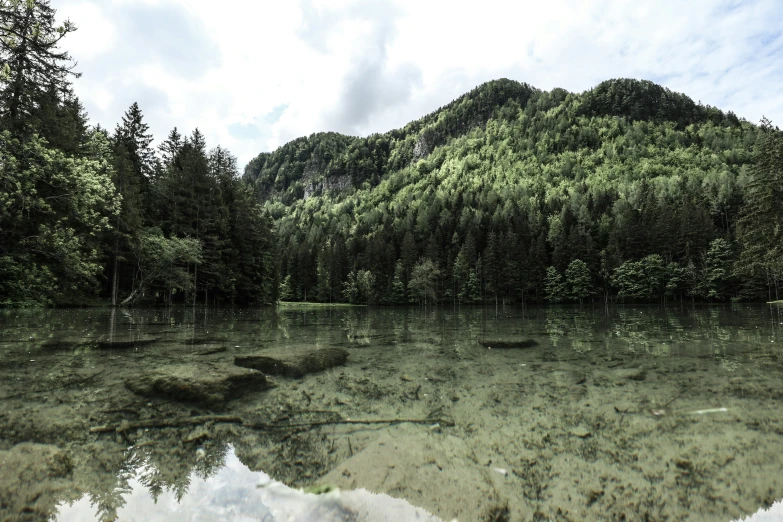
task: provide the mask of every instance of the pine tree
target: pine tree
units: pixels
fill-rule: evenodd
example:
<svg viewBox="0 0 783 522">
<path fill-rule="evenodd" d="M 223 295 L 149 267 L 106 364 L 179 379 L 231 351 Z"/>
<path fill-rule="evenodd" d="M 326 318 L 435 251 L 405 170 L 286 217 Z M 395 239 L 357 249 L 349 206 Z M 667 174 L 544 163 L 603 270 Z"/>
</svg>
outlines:
<svg viewBox="0 0 783 522">
<path fill-rule="evenodd" d="M 773 127 L 769 120 L 761 119 L 761 137 L 757 150 L 756 161 L 751 171 L 751 176 L 745 190 L 745 201 L 737 227 L 737 236 L 742 247 L 737 265 L 738 273 L 746 275 L 763 274 L 770 289 L 774 288 L 777 295 L 778 282 L 783 278 L 783 207 L 781 203 L 783 199 L 783 137 L 778 129 Z"/>
<path fill-rule="evenodd" d="M 704 266 L 694 290 L 694 294 L 700 297 L 711 300 L 720 300 L 724 298 L 726 291 L 725 287 L 730 274 L 731 262 L 731 246 L 727 240 L 721 238 L 711 241 L 709 249 L 705 255 Z"/>
<path fill-rule="evenodd" d="M 279 299 L 282 301 L 287 301 L 291 300 L 293 296 L 293 292 L 291 286 L 291 275 L 286 275 L 284 279 L 280 282 L 279 289 Z"/>
<path fill-rule="evenodd" d="M 566 286 L 561 273 L 554 267 L 551 266 L 547 268 L 546 277 L 544 284 L 544 288 L 546 293 L 546 297 L 549 302 L 556 303 L 562 302 L 566 297 Z"/>
<path fill-rule="evenodd" d="M 170 166 L 174 159 L 180 151 L 183 143 L 182 137 L 175 126 L 170 132 L 166 140 L 164 140 L 158 148 L 160 152 L 162 161 L 164 167 Z"/>
<path fill-rule="evenodd" d="M 484 260 L 487 288 L 494 298 L 497 304 L 498 293 L 500 281 L 501 266 L 499 262 L 499 247 L 496 233 L 493 231 L 489 234 L 483 258 Z"/>
<path fill-rule="evenodd" d="M 406 290 L 404 280 L 404 267 L 402 260 L 398 260 L 395 266 L 395 270 L 390 300 L 391 304 L 398 305 L 406 304 Z"/>
<path fill-rule="evenodd" d="M 479 278 L 476 269 L 471 269 L 469 275 L 468 280 L 465 286 L 465 292 L 464 299 L 466 302 L 473 303 L 478 302 L 481 298 L 481 286 Z"/>
<path fill-rule="evenodd" d="M 66 99 L 70 91 L 70 78 L 78 76 L 74 71 L 75 65 L 68 53 L 59 49 L 60 42 L 66 36 L 76 30 L 76 26 L 67 19 L 59 26 L 55 23 L 56 11 L 51 6 L 49 0 L 8 0 L 0 3 L 0 61 L 3 65 L 0 75 L 0 120 L 5 128 L 19 135 L 30 121 L 41 100 L 49 95 L 52 90 L 56 99 Z"/>
<path fill-rule="evenodd" d="M 405 281 L 407 282 L 410 278 L 412 271 L 417 259 L 417 248 L 411 231 L 407 230 L 404 235 L 400 249 L 400 258 L 403 264 Z"/>
<path fill-rule="evenodd" d="M 133 244 L 142 228 L 149 222 L 149 205 L 150 199 L 149 180 L 152 170 L 153 153 L 150 147 L 152 140 L 138 104 L 134 103 L 123 116 L 121 124 L 117 125 L 112 140 L 114 148 L 114 184 L 118 193 L 122 198 L 121 212 L 114 219 L 113 244 L 111 248 L 111 280 L 110 294 L 113 305 L 118 305 L 123 273 L 129 273 L 124 285 L 128 291 L 136 268 L 126 262 L 131 257 L 130 252 L 139 250 Z"/>
<path fill-rule="evenodd" d="M 138 103 L 134 102 L 125 113 L 122 118 L 122 122 L 116 127 L 114 138 L 116 145 L 124 148 L 131 162 L 134 173 L 148 179 L 154 170 L 155 154 L 151 146 L 153 138 L 149 131 L 149 127 L 143 120 L 143 115 Z"/>
<path fill-rule="evenodd" d="M 319 302 L 332 302 L 332 297 L 331 292 L 332 286 L 331 253 L 331 244 L 328 240 L 320 249 L 316 265 L 317 273 L 317 280 L 316 297 Z"/>
</svg>

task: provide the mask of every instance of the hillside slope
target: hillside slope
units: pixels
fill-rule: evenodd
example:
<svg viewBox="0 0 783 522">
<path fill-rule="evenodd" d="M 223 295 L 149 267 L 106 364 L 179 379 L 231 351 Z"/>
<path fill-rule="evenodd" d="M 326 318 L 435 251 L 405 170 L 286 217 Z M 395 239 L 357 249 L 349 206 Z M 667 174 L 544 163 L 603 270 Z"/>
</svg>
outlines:
<svg viewBox="0 0 783 522">
<path fill-rule="evenodd" d="M 295 299 L 391 303 L 434 301 L 474 302 L 488 299 L 569 301 L 616 297 L 639 300 L 692 298 L 715 300 L 760 295 L 764 287 L 752 277 L 741 280 L 729 275 L 736 252 L 734 230 L 760 129 L 756 126 L 645 80 L 610 80 L 578 95 L 558 88 L 548 93 L 510 80 L 490 81 L 428 116 L 390 132 L 359 139 L 330 133 L 301 138 L 252 161 L 244 173 L 278 226 L 283 297 Z"/>
</svg>

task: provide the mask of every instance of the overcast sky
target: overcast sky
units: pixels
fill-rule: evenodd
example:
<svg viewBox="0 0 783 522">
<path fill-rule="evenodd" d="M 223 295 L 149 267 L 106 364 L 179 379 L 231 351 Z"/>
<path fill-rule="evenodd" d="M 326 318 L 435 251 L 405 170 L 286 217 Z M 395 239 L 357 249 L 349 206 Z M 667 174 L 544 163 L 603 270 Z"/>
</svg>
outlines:
<svg viewBox="0 0 783 522">
<path fill-rule="evenodd" d="M 92 121 L 112 130 L 128 106 L 137 100 L 158 142 L 175 126 L 185 134 L 199 127 L 211 146 L 219 144 L 234 152 L 242 166 L 260 152 L 271 150 L 296 137 L 326 130 L 358 135 L 391 130 L 432 111 L 485 81 L 506 77 L 548 90 L 558 87 L 581 92 L 609 78 L 624 77 L 648 79 L 757 123 L 763 114 L 783 126 L 783 0 L 623 0 L 458 1 L 396 0 L 380 1 L 309 0 L 51 0 L 60 19 L 69 18 L 80 28 L 62 44 L 73 55 L 83 76 L 74 83 Z"/>
</svg>

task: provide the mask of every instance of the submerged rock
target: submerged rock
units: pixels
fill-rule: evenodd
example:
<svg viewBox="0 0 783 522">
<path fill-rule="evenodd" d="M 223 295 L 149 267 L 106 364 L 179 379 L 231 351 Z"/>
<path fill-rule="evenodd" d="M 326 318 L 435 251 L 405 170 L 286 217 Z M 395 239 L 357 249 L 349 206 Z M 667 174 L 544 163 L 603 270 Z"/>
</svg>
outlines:
<svg viewBox="0 0 783 522">
<path fill-rule="evenodd" d="M 261 355 L 255 355 L 235 357 L 235 365 L 246 368 L 251 368 L 272 375 L 298 378 L 310 373 L 319 372 L 345 363 L 349 354 L 346 350 L 339 348 L 324 348 L 322 349 L 279 349 L 266 351 Z"/>
<path fill-rule="evenodd" d="M 216 344 L 228 342 L 228 338 L 224 337 L 214 336 L 199 336 L 183 341 L 183 344 L 190 345 L 199 345 Z"/>
<path fill-rule="evenodd" d="M 479 340 L 478 343 L 485 348 L 498 349 L 512 349 L 527 348 L 536 346 L 539 344 L 535 340 L 529 339 L 521 339 L 519 340 Z"/>
<path fill-rule="evenodd" d="M 150 345 L 158 342 L 158 339 L 136 339 L 134 340 L 118 340 L 110 341 L 108 340 L 98 341 L 93 344 L 100 350 L 122 349 L 132 349 Z"/>
<path fill-rule="evenodd" d="M 61 498 L 74 488 L 71 476 L 74 465 L 66 452 L 52 445 L 30 443 L 24 442 L 0 453 L 0 520 L 6 521 L 17 520 L 21 521 L 50 520 L 50 514 L 56 511 L 56 507 Z"/>
<path fill-rule="evenodd" d="M 487 516 L 487 502 L 502 501 L 501 492 L 496 486 L 502 484 L 506 477 L 477 465 L 469 456 L 475 454 L 469 443 L 457 437 L 447 435 L 434 437 L 418 427 L 400 426 L 389 430 L 320 479 L 320 483 L 332 484 L 343 489 L 364 488 L 375 493 L 404 497 L 407 502 L 422 508 L 443 520 L 477 521 L 504 520 Z M 402 517 L 395 520 L 420 520 L 422 519 Z M 453 499 L 445 502 L 438 499 Z"/>
<path fill-rule="evenodd" d="M 74 350 L 88 343 L 84 342 L 65 341 L 59 340 L 51 340 L 45 342 L 41 344 L 41 349 L 45 351 L 67 351 Z"/>
<path fill-rule="evenodd" d="M 130 340 L 126 339 L 116 340 L 97 340 L 93 339 L 78 341 L 54 340 L 47 341 L 41 344 L 41 349 L 45 351 L 75 351 L 81 349 L 117 350 L 130 349 L 134 349 L 156 343 L 159 339 L 151 338 L 137 339 Z"/>
<path fill-rule="evenodd" d="M 135 393 L 147 397 L 164 397 L 189 402 L 196 402 L 210 405 L 221 404 L 229 399 L 243 394 L 247 392 L 264 390 L 270 387 L 265 375 L 257 371 L 228 366 L 222 366 L 207 364 L 180 364 L 161 368 L 149 374 L 139 374 L 125 379 L 126 387 Z"/>
<path fill-rule="evenodd" d="M 612 375 L 615 384 L 620 385 L 625 384 L 628 380 L 637 381 L 643 381 L 647 378 L 647 373 L 645 369 L 637 368 L 626 368 L 622 369 L 613 370 Z"/>
</svg>

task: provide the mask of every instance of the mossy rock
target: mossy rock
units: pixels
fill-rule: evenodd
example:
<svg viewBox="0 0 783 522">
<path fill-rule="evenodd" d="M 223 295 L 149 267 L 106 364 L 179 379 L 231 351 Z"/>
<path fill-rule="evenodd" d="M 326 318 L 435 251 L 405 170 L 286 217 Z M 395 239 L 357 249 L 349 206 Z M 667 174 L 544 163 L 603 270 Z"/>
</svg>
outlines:
<svg viewBox="0 0 783 522">
<path fill-rule="evenodd" d="M 235 357 L 235 365 L 246 368 L 251 368 L 270 375 L 298 378 L 308 374 L 315 373 L 337 366 L 345 364 L 348 356 L 348 351 L 344 349 L 331 347 L 333 348 L 311 349 L 303 348 L 270 350 L 257 355 L 241 356 Z"/>
<path fill-rule="evenodd" d="M 271 386 L 263 373 L 252 370 L 214 364 L 177 364 L 161 368 L 151 373 L 132 376 L 125 379 L 125 386 L 138 395 L 149 397 L 163 397 L 188 402 L 201 403 L 207 405 L 220 405 L 230 399 L 249 392 L 267 389 Z"/>
</svg>

